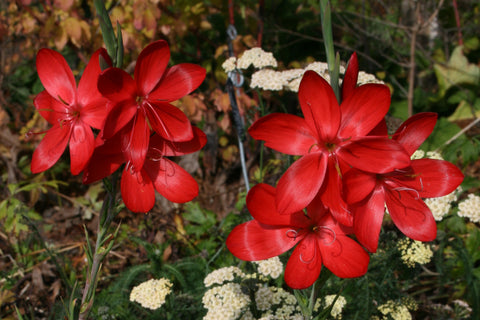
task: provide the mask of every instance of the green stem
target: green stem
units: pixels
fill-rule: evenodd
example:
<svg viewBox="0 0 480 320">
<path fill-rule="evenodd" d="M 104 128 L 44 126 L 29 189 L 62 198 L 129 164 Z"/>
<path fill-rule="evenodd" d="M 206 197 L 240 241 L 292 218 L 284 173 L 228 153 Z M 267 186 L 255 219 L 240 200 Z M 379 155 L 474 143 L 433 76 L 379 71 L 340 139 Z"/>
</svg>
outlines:
<svg viewBox="0 0 480 320">
<path fill-rule="evenodd" d="M 109 243 L 108 247 L 105 247 L 105 243 L 113 237 L 115 237 L 109 233 L 111 223 L 116 215 L 116 210 L 115 210 L 117 187 L 118 171 L 111 176 L 111 181 L 104 180 L 104 186 L 107 193 L 100 213 L 99 222 L 97 229 L 97 236 L 93 258 L 89 262 L 89 274 L 87 277 L 83 293 L 80 309 L 79 320 L 87 319 L 94 301 L 95 291 L 97 287 L 99 273 L 104 259 L 112 247 L 113 243 Z"/>
<path fill-rule="evenodd" d="M 330 83 L 333 90 L 336 96 L 338 102 L 340 103 L 341 99 L 339 85 L 339 56 L 335 55 L 333 39 L 331 19 L 331 13 L 330 2 L 327 0 L 320 0 L 320 11 L 321 15 L 322 31 L 328 67 L 330 78 Z"/>
</svg>

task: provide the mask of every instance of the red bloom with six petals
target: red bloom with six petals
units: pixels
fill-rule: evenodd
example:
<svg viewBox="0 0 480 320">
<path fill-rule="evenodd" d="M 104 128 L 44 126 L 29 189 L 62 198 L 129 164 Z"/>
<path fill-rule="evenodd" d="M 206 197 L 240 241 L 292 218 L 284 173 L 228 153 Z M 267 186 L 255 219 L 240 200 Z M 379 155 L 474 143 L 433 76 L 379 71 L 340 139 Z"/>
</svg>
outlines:
<svg viewBox="0 0 480 320">
<path fill-rule="evenodd" d="M 313 71 L 307 71 L 302 78 L 298 94 L 304 118 L 293 115 L 276 113 L 260 118 L 249 129 L 250 136 L 258 140 L 264 140 L 266 146 L 286 154 L 302 156 L 283 174 L 278 183 L 276 197 L 276 205 L 279 212 L 288 214 L 301 210 L 307 206 L 317 194 L 321 193 L 321 199 L 340 223 L 352 226 L 353 220 L 341 195 L 342 185 L 341 176 L 343 169 L 352 166 L 369 172 L 383 173 L 408 166 L 410 162 L 409 156 L 398 143 L 386 137 L 366 136 L 383 118 L 387 112 L 390 104 L 390 93 L 387 86 L 376 84 L 368 84 L 358 87 L 351 86 L 345 100 L 339 105 L 331 86 L 321 77 Z"/>
<path fill-rule="evenodd" d="M 123 163 L 127 162 L 121 178 L 121 190 L 122 198 L 127 208 L 134 212 L 148 212 L 153 208 L 155 201 L 155 189 L 171 202 L 182 203 L 190 201 L 198 195 L 198 184 L 188 172 L 167 157 L 184 155 L 198 151 L 206 144 L 206 136 L 200 129 L 193 127 L 193 137 L 190 141 L 176 142 L 171 142 L 156 134 L 150 138 L 150 143 L 143 166 L 138 170 L 134 170 L 121 150 L 129 143 L 129 136 L 134 120 L 112 138 L 105 141 L 97 137 L 97 146 L 90 162 L 84 172 L 83 183 L 88 184 L 108 176 L 117 170 Z"/>
<path fill-rule="evenodd" d="M 389 213 L 396 226 L 407 236 L 415 240 L 424 241 L 430 241 L 436 238 L 436 223 L 430 210 L 421 198 L 441 197 L 450 193 L 456 189 L 463 180 L 463 174 L 456 166 L 444 160 L 426 159 L 411 160 L 411 166 L 382 174 L 374 174 L 352 169 L 345 174 L 344 179 L 346 202 L 353 204 L 351 207 L 354 215 L 354 228 L 357 239 L 370 251 L 374 253 L 377 249 L 380 231 L 386 205 Z M 411 117 L 402 124 L 393 136 L 393 140 L 398 141 L 411 156 L 431 133 L 436 123 L 437 115 L 433 113 L 418 113 Z"/>
<path fill-rule="evenodd" d="M 353 232 L 352 228 L 340 225 L 332 216 L 317 197 L 307 208 L 306 213 L 299 211 L 289 215 L 282 215 L 276 210 L 275 199 L 276 188 L 266 184 L 258 184 L 250 190 L 247 196 L 247 206 L 254 219 L 235 227 L 229 235 L 226 242 L 228 249 L 238 258 L 248 261 L 255 261 L 267 259 L 281 254 L 296 246 L 289 259 L 285 271 L 285 283 L 293 289 L 303 289 L 312 285 L 319 276 L 322 264 L 336 275 L 343 278 L 357 277 L 366 273 L 369 261 L 369 256 L 361 246 L 347 235 Z"/>
<path fill-rule="evenodd" d="M 118 68 L 110 68 L 104 71 L 99 78 L 98 88 L 103 95 L 113 102 L 114 106 L 107 118 L 103 133 L 103 138 L 108 139 L 112 137 L 129 123 L 133 118 L 133 123 L 129 137 L 128 148 L 124 150 L 127 158 L 135 170 L 140 170 L 143 166 L 147 153 L 151 131 L 150 127 L 159 135 L 168 141 L 188 141 L 192 139 L 194 134 L 190 123 L 184 112 L 169 103 L 181 98 L 196 89 L 204 80 L 206 73 L 205 69 L 195 64 L 183 63 L 167 68 L 170 57 L 169 45 L 163 40 L 159 40 L 145 47 L 138 57 L 134 73 L 134 79 L 126 72 Z"/>
<path fill-rule="evenodd" d="M 84 71 L 77 89 L 73 74 L 65 59 L 58 52 L 48 49 L 41 49 L 37 55 L 36 64 L 39 77 L 45 88 L 34 100 L 34 105 L 39 112 L 53 127 L 49 129 L 43 139 L 34 151 L 31 164 L 31 172 L 37 173 L 47 170 L 55 164 L 63 153 L 68 143 L 69 144 L 72 174 L 76 175 L 80 173 L 87 164 L 94 149 L 94 137 L 91 127 L 101 129 L 109 110 L 106 99 L 97 91 L 97 80 L 101 71 L 99 63 L 100 54 L 107 63 L 112 64 L 105 49 L 99 49 L 93 55 Z"/>
</svg>

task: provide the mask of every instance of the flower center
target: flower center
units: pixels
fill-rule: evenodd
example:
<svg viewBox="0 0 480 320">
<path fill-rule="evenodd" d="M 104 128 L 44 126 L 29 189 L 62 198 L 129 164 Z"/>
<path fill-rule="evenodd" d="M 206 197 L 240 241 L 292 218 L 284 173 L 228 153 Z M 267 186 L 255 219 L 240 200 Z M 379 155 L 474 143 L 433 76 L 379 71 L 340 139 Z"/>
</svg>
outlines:
<svg viewBox="0 0 480 320">
<path fill-rule="evenodd" d="M 326 142 L 325 145 L 325 147 L 329 153 L 333 153 L 336 147 L 336 144 L 332 142 Z"/>
</svg>

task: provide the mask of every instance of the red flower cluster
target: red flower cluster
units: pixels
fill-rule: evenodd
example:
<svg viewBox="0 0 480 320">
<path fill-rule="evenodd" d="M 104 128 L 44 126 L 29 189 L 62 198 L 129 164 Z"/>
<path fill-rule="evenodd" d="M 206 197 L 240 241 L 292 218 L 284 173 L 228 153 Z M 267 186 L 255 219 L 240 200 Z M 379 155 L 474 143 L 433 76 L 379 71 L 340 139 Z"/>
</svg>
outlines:
<svg viewBox="0 0 480 320">
<path fill-rule="evenodd" d="M 341 277 L 356 277 L 364 274 L 367 269 L 369 257 L 362 246 L 374 253 L 377 248 L 380 230 L 386 205 L 393 221 L 405 235 L 415 240 L 430 241 L 436 237 L 436 226 L 431 212 L 421 198 L 445 196 L 455 190 L 463 180 L 463 175 L 457 167 L 445 161 L 428 159 L 410 160 L 411 156 L 431 133 L 436 121 L 436 113 L 421 113 L 406 120 L 393 136 L 389 138 L 384 118 L 390 106 L 390 93 L 388 87 L 378 84 L 367 84 L 357 87 L 358 63 L 355 53 L 350 60 L 344 79 L 341 104 L 339 104 L 331 87 L 325 80 L 313 71 L 307 71 L 302 78 L 298 94 L 300 104 L 304 117 L 276 113 L 260 118 L 248 130 L 254 139 L 265 141 L 266 146 L 289 155 L 300 156 L 281 177 L 276 188 L 261 184 L 254 187 L 247 196 L 247 205 L 254 219 L 235 228 L 227 239 L 227 247 L 238 258 L 251 261 L 271 258 L 289 250 L 296 245 L 285 270 L 285 280 L 290 287 L 298 289 L 309 287 L 318 277 L 322 263 L 335 274 Z M 346 235 L 354 233 L 360 245 Z"/>
<path fill-rule="evenodd" d="M 33 173 L 45 171 L 56 163 L 68 144 L 70 150 L 71 172 L 76 175 L 83 171 L 83 183 L 90 183 L 106 177 L 125 164 L 121 184 L 122 197 L 128 209 L 135 212 L 148 212 L 154 206 L 155 190 L 173 202 L 188 202 L 198 195 L 198 184 L 184 169 L 166 157 L 183 155 L 200 150 L 206 144 L 206 136 L 200 129 L 192 127 L 184 112 L 169 103 L 193 92 L 203 81 L 207 72 L 201 66 L 185 63 L 168 68 L 170 53 L 168 45 L 165 41 L 159 40 L 147 46 L 138 57 L 133 78 L 123 70 L 111 67 L 102 71 L 100 67 L 100 55 L 109 66 L 112 62 L 103 48 L 93 55 L 84 71 L 77 89 L 73 74 L 64 58 L 57 52 L 47 49 L 40 50 L 37 56 L 37 68 L 40 79 L 45 88 L 34 100 L 34 105 L 43 117 L 52 125 L 33 154 L 31 169 Z M 92 128 L 100 130 L 95 139 Z"/>
</svg>

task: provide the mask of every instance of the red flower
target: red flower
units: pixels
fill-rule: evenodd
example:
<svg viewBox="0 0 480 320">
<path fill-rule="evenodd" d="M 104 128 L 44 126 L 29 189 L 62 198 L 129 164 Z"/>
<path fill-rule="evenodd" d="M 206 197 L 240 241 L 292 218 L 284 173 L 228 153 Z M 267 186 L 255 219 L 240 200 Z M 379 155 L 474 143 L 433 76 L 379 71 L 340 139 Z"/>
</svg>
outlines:
<svg viewBox="0 0 480 320">
<path fill-rule="evenodd" d="M 169 103 L 178 99 L 188 94 L 198 87 L 203 81 L 206 73 L 205 69 L 197 65 L 185 63 L 167 68 L 170 57 L 169 45 L 164 41 L 160 40 L 149 44 L 139 55 L 134 72 L 134 79 L 123 70 L 116 68 L 110 68 L 103 72 L 98 81 L 98 88 L 102 94 L 114 103 L 114 107 L 107 117 L 103 134 L 104 139 L 111 138 L 133 119 L 129 141 L 129 147 L 126 154 L 134 169 L 138 170 L 143 167 L 148 147 L 151 128 L 164 139 L 172 141 L 190 141 L 194 135 L 190 122 L 182 111 Z"/>
<path fill-rule="evenodd" d="M 249 132 L 254 139 L 266 141 L 265 146 L 287 154 L 302 156 L 288 169 L 278 182 L 276 197 L 277 210 L 283 214 L 296 212 L 306 207 L 320 191 L 322 200 L 339 222 L 346 225 L 352 225 L 352 218 L 341 196 L 342 183 L 341 176 L 343 169 L 350 166 L 374 173 L 383 173 L 408 166 L 410 162 L 409 157 L 398 143 L 385 137 L 366 136 L 383 118 L 388 110 L 390 102 L 390 92 L 386 86 L 377 84 L 368 84 L 352 89 L 340 106 L 332 89 L 326 81 L 313 71 L 307 71 L 304 75 L 299 88 L 299 100 L 304 118 L 293 115 L 274 113 L 261 118 L 250 127 Z"/>
<path fill-rule="evenodd" d="M 34 151 L 31 164 L 31 172 L 37 173 L 47 170 L 55 164 L 63 153 L 68 143 L 69 144 L 72 174 L 79 174 L 84 168 L 93 152 L 94 146 L 94 137 L 91 127 L 100 129 L 103 125 L 106 116 L 108 112 L 107 101 L 97 90 L 97 79 L 100 73 L 99 56 L 101 55 L 110 64 L 110 59 L 105 49 L 100 49 L 94 53 L 83 73 L 77 89 L 73 73 L 62 55 L 50 49 L 41 49 L 37 55 L 36 64 L 39 77 L 45 88 L 34 100 L 34 105 L 40 113 L 53 127 L 49 129 L 43 139 Z"/>
<path fill-rule="evenodd" d="M 369 261 L 369 256 L 361 246 L 347 235 L 353 231 L 351 228 L 340 225 L 317 198 L 308 206 L 306 213 L 299 211 L 289 215 L 282 215 L 275 208 L 275 188 L 265 184 L 258 184 L 250 190 L 247 196 L 247 206 L 254 219 L 235 227 L 227 238 L 226 245 L 233 255 L 243 260 L 252 261 L 267 259 L 281 254 L 296 246 L 289 259 L 285 271 L 285 280 L 287 285 L 295 289 L 303 289 L 312 285 L 319 276 L 322 264 L 336 275 L 343 278 L 357 277 L 366 273 Z"/>
<path fill-rule="evenodd" d="M 200 129 L 193 127 L 193 137 L 190 141 L 176 142 L 169 141 L 156 134 L 152 135 L 143 167 L 136 171 L 125 157 L 125 153 L 120 150 L 125 148 L 129 141 L 129 136 L 133 120 L 126 127 L 108 141 L 97 138 L 97 146 L 91 160 L 84 173 L 83 183 L 88 184 L 108 176 L 117 170 L 123 163 L 127 162 L 122 174 L 121 183 L 121 190 L 122 198 L 127 208 L 133 212 L 148 212 L 153 208 L 155 201 L 155 189 L 171 202 L 182 203 L 190 201 L 198 195 L 198 184 L 188 172 L 167 157 L 184 155 L 198 151 L 206 144 L 206 136 Z"/>
<path fill-rule="evenodd" d="M 447 161 L 430 159 L 411 160 L 411 166 L 382 174 L 373 174 L 354 169 L 347 172 L 344 177 L 344 184 L 347 203 L 356 203 L 352 208 L 354 216 L 354 230 L 358 240 L 371 252 L 376 252 L 384 212 L 385 204 L 394 223 L 405 235 L 415 240 L 424 241 L 430 241 L 436 238 L 436 223 L 430 210 L 421 198 L 439 197 L 449 194 L 459 186 L 463 179 L 463 175 L 457 167 Z M 402 124 L 392 138 L 399 142 L 411 156 L 430 134 L 435 126 L 437 115 L 433 113 L 420 113 L 411 117 Z"/>
</svg>

